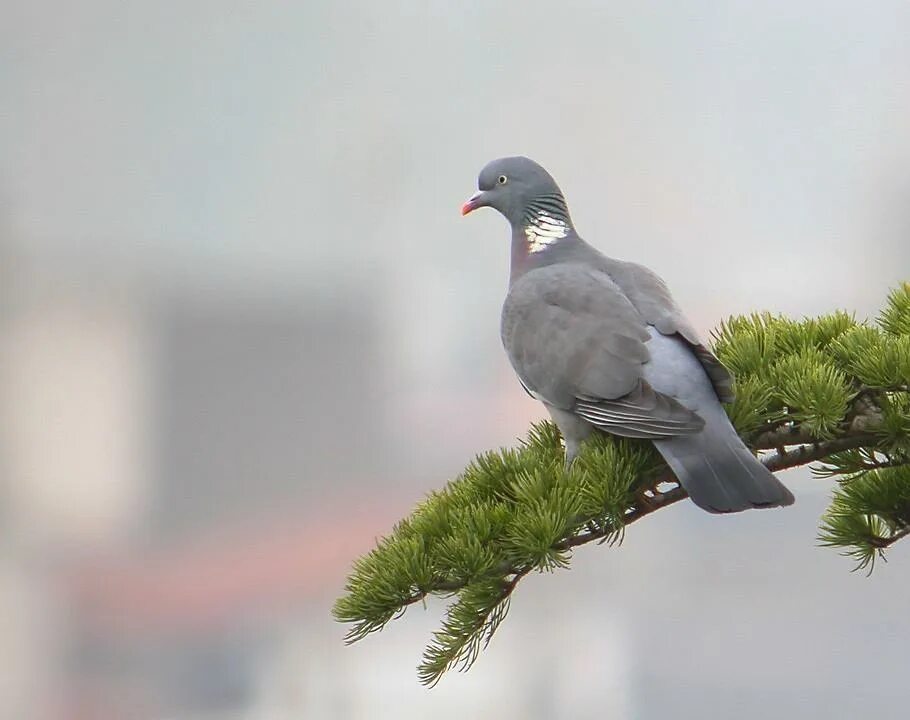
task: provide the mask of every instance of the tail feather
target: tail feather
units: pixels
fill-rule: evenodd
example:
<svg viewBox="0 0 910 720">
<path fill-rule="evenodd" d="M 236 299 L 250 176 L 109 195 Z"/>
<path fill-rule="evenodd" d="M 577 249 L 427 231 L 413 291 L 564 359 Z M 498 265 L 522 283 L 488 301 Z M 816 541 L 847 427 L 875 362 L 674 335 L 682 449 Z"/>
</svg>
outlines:
<svg viewBox="0 0 910 720">
<path fill-rule="evenodd" d="M 695 503 L 709 512 L 721 513 L 736 512 L 752 508 L 788 506 L 794 502 L 793 494 L 750 453 L 733 428 L 719 400 L 720 395 L 729 400 L 729 389 L 722 382 L 717 389 L 711 382 L 718 382 L 718 369 L 712 381 L 688 345 L 677 336 L 664 336 L 654 328 L 649 328 L 651 361 L 643 365 L 643 376 L 655 390 L 673 398 L 705 420 L 704 428 L 697 433 L 653 441 Z"/>
<path fill-rule="evenodd" d="M 754 508 L 781 507 L 793 504 L 794 496 L 746 447 L 729 424 L 710 423 L 701 433 L 653 442 L 696 505 L 712 513 L 732 513 Z"/>
</svg>

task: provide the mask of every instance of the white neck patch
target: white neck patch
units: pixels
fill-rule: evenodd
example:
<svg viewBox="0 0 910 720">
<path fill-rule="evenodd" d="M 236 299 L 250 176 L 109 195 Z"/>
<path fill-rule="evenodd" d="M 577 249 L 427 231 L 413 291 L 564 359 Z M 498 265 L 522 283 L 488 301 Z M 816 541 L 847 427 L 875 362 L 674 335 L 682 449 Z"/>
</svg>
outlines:
<svg viewBox="0 0 910 720">
<path fill-rule="evenodd" d="M 529 253 L 535 253 L 545 249 L 559 239 L 566 237 L 569 231 L 568 224 L 544 211 L 539 211 L 534 218 L 530 220 L 524 229 L 527 239 Z"/>
</svg>

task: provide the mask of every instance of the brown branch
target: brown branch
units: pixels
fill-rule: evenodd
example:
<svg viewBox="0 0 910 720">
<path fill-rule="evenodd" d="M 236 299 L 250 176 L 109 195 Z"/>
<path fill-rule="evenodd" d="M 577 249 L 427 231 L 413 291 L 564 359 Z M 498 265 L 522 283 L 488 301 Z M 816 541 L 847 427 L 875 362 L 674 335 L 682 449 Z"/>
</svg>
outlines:
<svg viewBox="0 0 910 720">
<path fill-rule="evenodd" d="M 910 525 L 896 532 L 889 538 L 879 538 L 875 541 L 873 541 L 873 545 L 880 551 L 890 546 L 896 542 L 910 535 Z"/>
<path fill-rule="evenodd" d="M 778 451 L 774 454 L 762 459 L 763 464 L 773 472 L 789 469 L 816 461 L 822 460 L 829 456 L 842 451 L 857 448 L 868 444 L 874 439 L 870 433 L 861 433 L 856 435 L 848 436 L 824 442 L 819 442 L 809 445 L 802 445 L 792 450 Z"/>
<path fill-rule="evenodd" d="M 641 498 L 627 510 L 620 526 L 609 524 L 599 528 L 590 529 L 554 544 L 553 550 L 564 551 L 606 538 L 621 531 L 630 524 L 688 497 L 688 493 L 681 487 L 673 474 L 668 471 L 653 482 L 654 488 L 669 481 L 678 485 L 665 492 L 654 491 L 653 496 Z M 824 459 L 835 453 L 869 444 L 874 437 L 867 432 L 822 442 L 812 441 L 791 450 L 783 449 L 761 458 L 761 462 L 773 472 L 790 469 Z M 515 567 L 509 564 L 502 564 L 488 571 L 489 576 L 512 576 L 501 599 L 507 598 L 521 579 L 532 570 L 533 566 Z M 431 588 L 417 591 L 402 603 L 401 608 L 423 600 L 432 593 L 455 593 L 466 584 L 456 581 L 445 580 L 435 584 Z"/>
<path fill-rule="evenodd" d="M 790 425 L 782 428 L 763 432 L 747 443 L 753 448 L 758 450 L 767 449 L 777 449 L 788 445 L 805 444 L 821 442 L 821 439 L 815 437 L 810 434 L 797 425 Z"/>
<path fill-rule="evenodd" d="M 801 446 L 793 450 L 779 451 L 760 460 L 772 472 L 790 469 L 823 459 L 835 453 L 865 445 L 871 440 L 870 434 L 864 434 Z M 624 518 L 624 527 L 665 507 L 687 498 L 688 494 L 680 485 L 662 493 L 656 492 L 653 498 L 641 500 L 627 512 Z M 609 527 L 582 533 L 557 544 L 554 548 L 560 550 L 579 546 L 605 537 L 616 532 L 618 528 Z M 655 481 L 655 486 L 665 482 L 679 482 L 672 473 L 668 473 Z"/>
<path fill-rule="evenodd" d="M 608 537 L 623 529 L 630 524 L 665 507 L 688 497 L 687 492 L 679 485 L 665 492 L 655 492 L 653 497 L 648 498 L 631 507 L 624 516 L 621 527 L 608 526 L 576 535 L 554 545 L 555 550 L 564 550 L 576 547 Z M 655 486 L 667 482 L 677 482 L 672 473 L 668 473 L 654 482 Z"/>
</svg>

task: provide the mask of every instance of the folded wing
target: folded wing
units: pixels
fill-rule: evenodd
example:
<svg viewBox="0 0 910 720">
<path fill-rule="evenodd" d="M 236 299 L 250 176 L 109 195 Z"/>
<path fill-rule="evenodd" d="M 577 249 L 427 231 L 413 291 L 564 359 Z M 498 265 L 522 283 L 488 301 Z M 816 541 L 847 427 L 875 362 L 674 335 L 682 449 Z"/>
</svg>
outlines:
<svg viewBox="0 0 910 720">
<path fill-rule="evenodd" d="M 583 265 L 566 263 L 533 270 L 520 278 L 512 287 L 503 308 L 502 337 L 509 359 L 527 390 L 547 404 L 573 413 L 601 429 L 618 435 L 651 439 L 671 437 L 699 432 L 705 424 L 700 417 L 673 398 L 654 390 L 642 377 L 642 366 L 650 357 L 646 343 L 649 338 L 647 323 L 608 274 Z"/>
</svg>

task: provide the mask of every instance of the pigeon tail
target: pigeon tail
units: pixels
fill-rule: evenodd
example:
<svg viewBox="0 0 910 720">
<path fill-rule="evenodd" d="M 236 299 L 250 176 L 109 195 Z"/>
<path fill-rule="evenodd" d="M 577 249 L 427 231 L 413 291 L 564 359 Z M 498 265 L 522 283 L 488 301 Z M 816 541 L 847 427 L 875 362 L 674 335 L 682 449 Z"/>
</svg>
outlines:
<svg viewBox="0 0 910 720">
<path fill-rule="evenodd" d="M 728 422 L 722 423 L 714 420 L 701 433 L 654 441 L 655 446 L 670 466 L 683 487 L 696 505 L 711 513 L 732 513 L 754 508 L 784 507 L 793 504 L 794 496 L 747 448 Z"/>
</svg>

